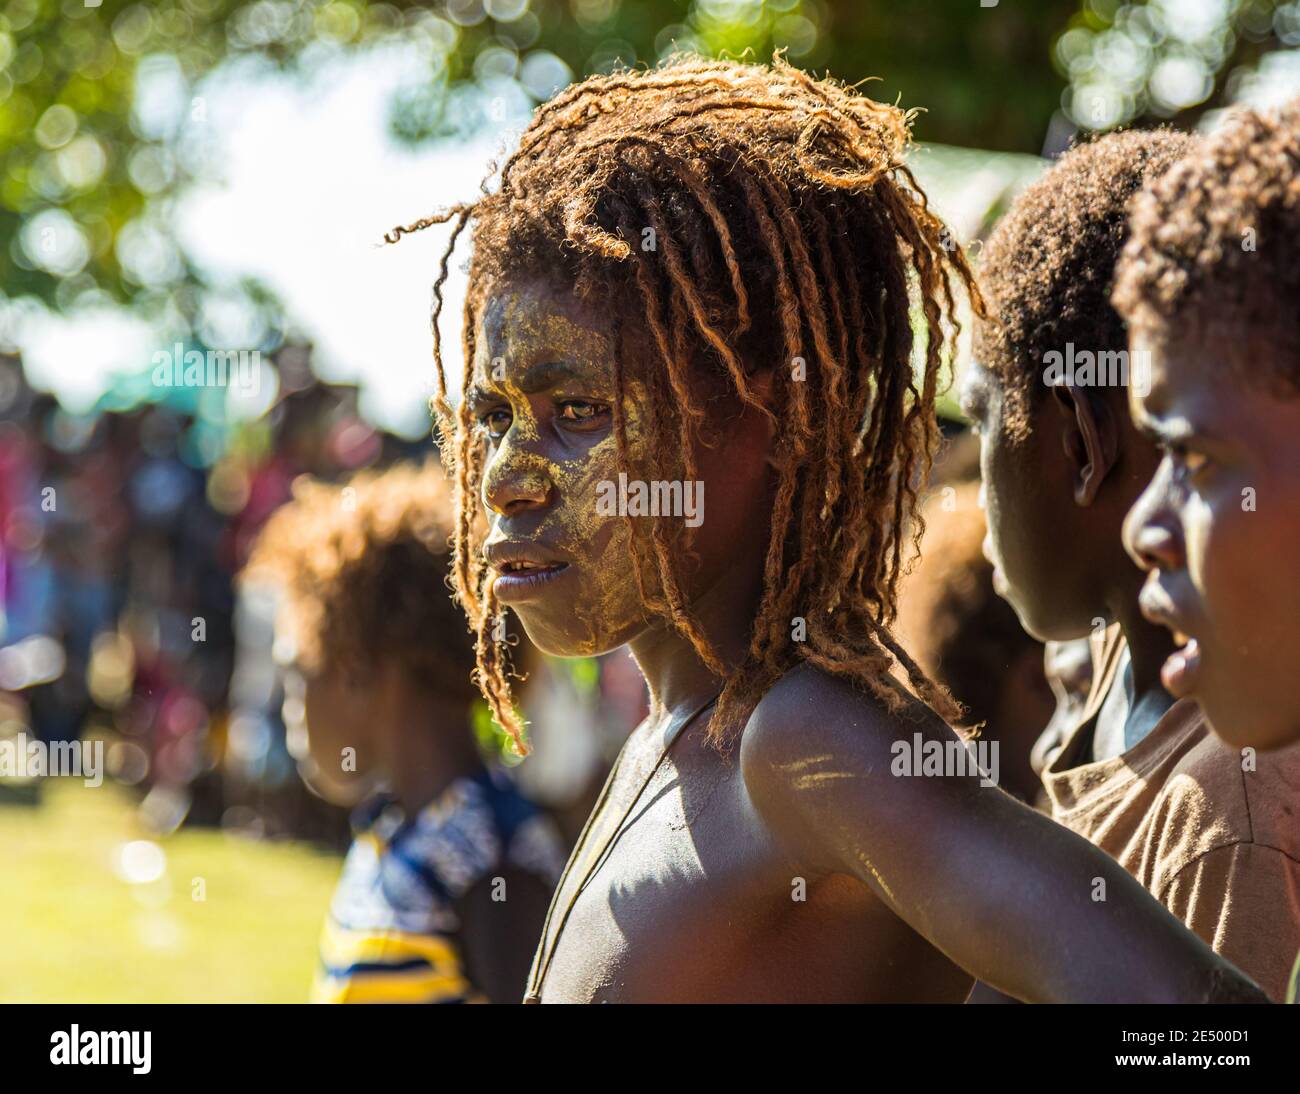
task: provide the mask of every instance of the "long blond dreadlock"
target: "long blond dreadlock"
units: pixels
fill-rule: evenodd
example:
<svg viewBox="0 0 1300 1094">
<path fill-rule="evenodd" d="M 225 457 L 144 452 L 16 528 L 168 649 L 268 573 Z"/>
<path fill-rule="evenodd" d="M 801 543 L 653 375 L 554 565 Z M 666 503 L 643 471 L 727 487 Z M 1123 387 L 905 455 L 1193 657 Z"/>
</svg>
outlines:
<svg viewBox="0 0 1300 1094">
<path fill-rule="evenodd" d="M 620 466 L 632 477 L 695 480 L 694 444 L 706 422 L 691 384 L 702 368 L 772 420 L 777 481 L 760 603 L 743 663 L 726 667 L 697 623 L 681 580 L 689 545 L 681 522 L 630 522 L 635 576 L 644 604 L 690 639 L 702 660 L 726 682 L 709 731 L 716 745 L 729 742 L 766 689 L 799 660 L 859 682 L 893 709 L 902 701 L 886 679 L 896 659 L 916 693 L 950 721 L 959 711 L 890 636 L 907 526 L 922 533 L 915 511 L 937 437 L 934 409 L 946 347 L 958 330 L 953 277 L 980 307 L 968 266 L 905 164 L 911 114 L 793 68 L 777 56 L 771 67 L 678 57 L 655 69 L 588 78 L 539 107 L 492 193 L 390 232 L 388 242 L 437 223 L 454 225 L 434 285 L 435 406 L 445 458 L 457 490 L 454 583 L 477 636 L 478 680 L 497 717 L 523 751 L 522 728 L 512 703 L 506 650 L 493 634 L 498 610 L 480 550 L 486 526 L 479 500 L 486 450 L 464 397 L 471 383 L 476 318 L 495 279 L 527 269 L 563 277 L 581 297 L 609 293 L 621 337 L 649 338 L 660 366 L 642 378 L 649 391 L 646 450 L 632 452 L 627 438 L 623 354 L 617 354 L 613 420 Z M 458 405 L 448 399 L 438 328 L 450 258 L 462 230 L 473 222 L 474 254 L 464 320 L 465 382 Z M 911 309 L 915 299 L 926 338 L 915 368 Z M 760 397 L 754 377 L 770 370 L 774 383 Z M 807 633 L 791 640 L 798 618 Z"/>
</svg>

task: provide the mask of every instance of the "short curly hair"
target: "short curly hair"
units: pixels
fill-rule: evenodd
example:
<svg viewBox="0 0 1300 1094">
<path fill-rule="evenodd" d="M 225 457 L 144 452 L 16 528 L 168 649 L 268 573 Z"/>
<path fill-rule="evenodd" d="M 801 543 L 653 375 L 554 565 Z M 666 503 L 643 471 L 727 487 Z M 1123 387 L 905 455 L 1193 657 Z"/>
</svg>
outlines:
<svg viewBox="0 0 1300 1094">
<path fill-rule="evenodd" d="M 398 663 L 412 682 L 429 691 L 473 701 L 478 692 L 472 680 L 474 641 L 448 587 L 453 519 L 452 489 L 435 463 L 423 465 L 400 464 L 382 472 L 363 472 L 338 485 L 301 477 L 294 483 L 294 498 L 275 512 L 259 535 L 241 578 L 274 582 L 283 593 L 283 618 L 296 645 L 297 664 L 312 674 L 371 673 L 381 663 Z"/>
<path fill-rule="evenodd" d="M 1134 204 L 1131 237 L 1124 250 L 1117 275 L 1114 304 L 1130 324 L 1162 341 L 1176 330 L 1179 337 L 1241 345 L 1245 335 L 1268 338 L 1268 354 L 1236 354 L 1252 376 L 1288 394 L 1300 393 L 1300 176 L 1300 98 L 1274 113 L 1240 112 Z"/>
<path fill-rule="evenodd" d="M 973 346 L 976 359 L 1004 385 L 1004 420 L 1012 437 L 1027 435 L 1030 415 L 1044 386 L 1040 381 L 1047 352 L 1063 352 L 1068 342 L 1094 353 L 1127 350 L 1126 326 L 1110 302 L 1116 264 L 1127 236 L 1129 206 L 1136 192 L 1195 147 L 1196 137 L 1166 129 L 1115 132 L 1077 146 L 1020 195 L 995 228 L 981 254 L 977 273 L 990 317 L 976 321 Z"/>
</svg>

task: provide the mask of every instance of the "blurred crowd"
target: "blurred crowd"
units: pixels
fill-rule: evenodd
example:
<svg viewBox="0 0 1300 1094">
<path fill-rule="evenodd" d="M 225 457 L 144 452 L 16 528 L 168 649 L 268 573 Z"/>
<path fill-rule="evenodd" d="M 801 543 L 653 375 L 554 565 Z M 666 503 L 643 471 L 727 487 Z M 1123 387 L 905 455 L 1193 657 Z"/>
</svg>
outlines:
<svg viewBox="0 0 1300 1094">
<path fill-rule="evenodd" d="M 347 813 L 316 799 L 300 780 L 282 717 L 283 680 L 273 653 L 274 607 L 234 581 L 258 531 L 303 474 L 333 482 L 356 471 L 429 455 L 432 438 L 408 440 L 373 427 L 359 412 L 356 386 L 326 382 L 314 375 L 309 348 L 288 345 L 273 357 L 279 392 L 267 414 L 217 430 L 192 410 L 162 400 L 130 409 L 74 414 L 29 385 L 19 358 L 0 356 L 0 736 L 52 743 L 90 737 L 104 740 L 108 778 L 137 789 L 142 821 L 162 835 L 184 824 L 218 825 L 257 836 L 305 838 L 342 848 L 348 838 Z M 627 669 L 593 662 L 537 674 L 533 702 L 586 712 L 566 719 L 566 741 L 552 740 L 529 778 L 533 791 L 564 814 L 580 815 L 611 749 L 640 716 L 640 682 Z M 39 780 L 2 779 L 0 801 L 38 801 Z"/>
</svg>

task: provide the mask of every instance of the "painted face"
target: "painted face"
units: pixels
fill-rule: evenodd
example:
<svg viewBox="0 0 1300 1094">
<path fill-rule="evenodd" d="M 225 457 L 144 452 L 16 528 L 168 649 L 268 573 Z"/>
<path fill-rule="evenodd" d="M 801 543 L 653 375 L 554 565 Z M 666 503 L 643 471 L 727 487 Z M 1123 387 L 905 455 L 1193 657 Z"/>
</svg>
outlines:
<svg viewBox="0 0 1300 1094">
<path fill-rule="evenodd" d="M 614 338 L 608 317 L 561 286 L 519 278 L 492 291 L 479 320 L 469 408 L 489 446 L 481 497 L 492 521 L 485 547 L 497 598 L 517 614 L 534 645 L 556 656 L 592 656 L 619 648 L 659 621 L 644 609 L 634 574 L 627 514 L 637 517 L 638 485 L 620 477 L 612 410 L 615 399 Z M 744 558 L 762 558 L 771 507 L 769 467 L 765 458 L 770 439 L 749 412 L 730 412 L 724 399 L 706 409 L 710 423 L 725 435 L 723 443 L 695 446 L 699 481 L 673 484 L 659 498 L 673 506 L 639 519 L 684 521 L 696 562 L 683 576 L 684 593 L 692 602 Z M 650 447 L 642 410 L 649 396 L 640 375 L 654 364 L 635 358 L 625 362 L 625 420 L 628 449 L 634 456 Z"/>
<path fill-rule="evenodd" d="M 1157 443 L 1163 456 L 1154 476 L 1127 516 L 1124 534 L 1126 548 L 1148 575 L 1140 599 L 1144 616 L 1169 628 L 1182 645 L 1165 662 L 1161 678 L 1171 694 L 1198 699 L 1217 734 L 1233 745 L 1271 748 L 1300 739 L 1300 691 L 1294 679 L 1300 640 L 1300 397 L 1282 397 L 1240 380 L 1240 372 L 1224 365 L 1225 354 L 1268 354 L 1268 345 L 1216 348 L 1208 342 L 1164 344 L 1135 335 L 1132 348 L 1151 351 L 1152 383 L 1147 393 L 1130 390 L 1130 408 L 1137 427 Z"/>
<path fill-rule="evenodd" d="M 962 379 L 961 407 L 980 437 L 981 504 L 986 514 L 988 528 L 983 552 L 994 567 L 994 589 L 1011 604 L 1026 631 L 1041 640 L 1077 638 L 1077 625 L 1060 619 L 1059 525 L 1051 518 L 1061 501 L 1047 489 L 1047 471 L 1053 454 L 1041 452 L 1041 431 L 1032 427 L 1026 439 L 1013 438 L 1004 421 L 1004 393 L 1001 378 L 976 362 L 970 362 Z"/>
<path fill-rule="evenodd" d="M 615 649 L 647 625 L 634 582 L 630 580 L 630 533 L 622 516 L 601 515 L 596 504 L 600 484 L 619 481 L 612 409 L 615 398 L 614 351 L 609 325 L 574 297 L 537 281 L 504 286 L 491 296 L 480 318 L 469 408 L 490 445 L 481 498 L 491 517 L 491 531 L 485 546 L 498 599 L 517 613 L 532 641 L 544 651 L 561 656 L 593 655 Z M 637 407 L 644 404 L 644 390 L 629 380 L 628 444 L 638 441 L 642 429 Z"/>
</svg>

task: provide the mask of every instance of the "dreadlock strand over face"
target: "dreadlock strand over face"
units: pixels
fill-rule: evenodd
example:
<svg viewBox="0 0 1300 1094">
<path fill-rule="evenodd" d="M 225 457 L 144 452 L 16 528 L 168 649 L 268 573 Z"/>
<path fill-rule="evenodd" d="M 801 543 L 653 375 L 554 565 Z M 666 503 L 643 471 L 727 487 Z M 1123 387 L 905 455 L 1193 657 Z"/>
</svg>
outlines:
<svg viewBox="0 0 1300 1094">
<path fill-rule="evenodd" d="M 601 300 L 622 334 L 649 345 L 654 365 L 629 376 L 623 353 L 616 353 L 613 427 L 621 469 L 651 479 L 692 479 L 694 443 L 708 435 L 699 393 L 702 384 L 758 409 L 772 421 L 775 486 L 761 597 L 743 663 L 725 667 L 694 616 L 684 580 L 691 538 L 681 523 L 630 518 L 634 574 L 644 607 L 689 638 L 704 663 L 727 680 L 709 730 L 716 745 L 728 742 L 772 683 L 800 660 L 857 681 L 893 709 L 902 701 L 886 679 L 892 658 L 900 661 L 917 693 L 950 721 L 958 711 L 890 637 L 906 527 L 920 529 L 915 510 L 937 436 L 934 406 L 946 349 L 958 329 L 953 280 L 981 307 L 966 263 L 902 162 L 910 139 L 909 114 L 775 60 L 770 67 L 681 57 L 652 70 L 589 78 L 541 106 L 501 171 L 500 185 L 476 202 L 389 233 L 388 240 L 433 223 L 455 222 L 435 287 L 435 324 L 454 237 L 470 222 L 474 244 L 465 327 L 466 391 L 474 357 L 474 324 L 495 285 L 523 271 L 566 282 L 579 298 Z M 496 607 L 481 549 L 487 526 L 479 498 L 487 447 L 464 403 L 449 405 L 439 339 L 435 336 L 440 433 L 457 496 L 454 575 L 459 597 L 477 631 L 479 681 L 501 724 L 521 743 L 502 645 L 491 638 Z M 634 379 L 649 393 L 642 414 L 648 443 L 634 446 L 626 428 L 628 383 Z M 924 346 L 916 373 L 913 362 L 913 291 L 918 295 Z M 790 640 L 795 617 L 807 620 L 807 641 Z"/>
</svg>

